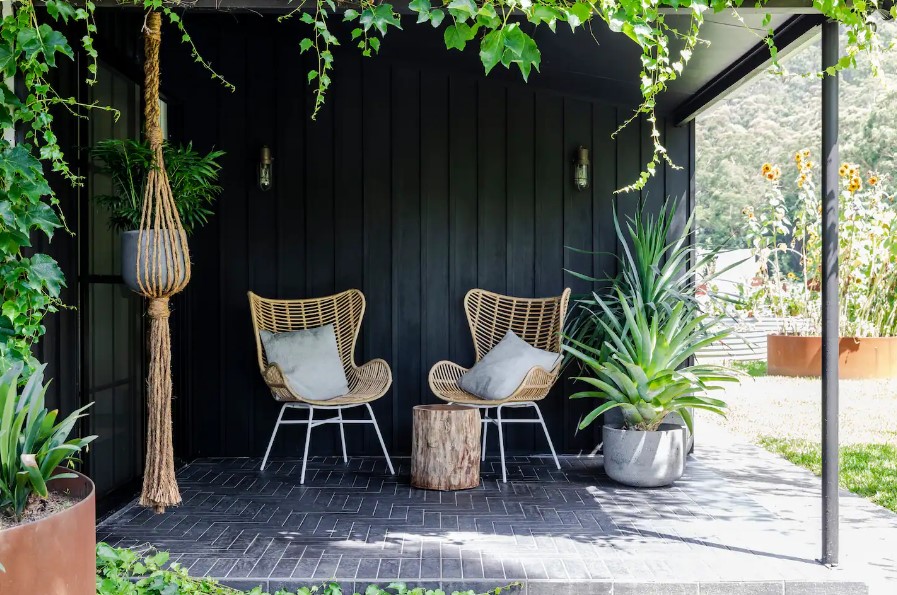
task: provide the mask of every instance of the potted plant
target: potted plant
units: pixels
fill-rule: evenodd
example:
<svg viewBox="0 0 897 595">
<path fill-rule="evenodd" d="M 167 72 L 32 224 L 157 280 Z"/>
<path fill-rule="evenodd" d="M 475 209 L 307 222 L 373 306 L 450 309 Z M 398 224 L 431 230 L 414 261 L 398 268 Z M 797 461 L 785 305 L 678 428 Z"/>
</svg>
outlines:
<svg viewBox="0 0 897 595">
<path fill-rule="evenodd" d="M 767 336 L 767 359 L 769 375 L 819 376 L 821 372 L 821 202 L 813 177 L 817 167 L 811 160 L 809 150 L 796 153 L 798 203 L 796 208 L 788 210 L 780 180 L 780 168 L 769 163 L 762 165 L 761 174 L 767 187 L 764 209 L 744 209 L 750 233 L 752 250 L 757 258 L 760 283 L 755 292 L 766 314 L 783 320 L 780 331 Z M 897 222 L 897 209 L 881 178 L 872 172 L 863 180 L 858 164 L 845 163 L 840 167 L 839 234 L 839 377 L 845 378 L 897 377 L 897 302 L 893 297 L 897 291 L 897 237 L 891 230 Z"/>
<path fill-rule="evenodd" d="M 57 411 L 48 411 L 44 404 L 43 365 L 36 370 L 20 390 L 18 381 L 23 365 L 17 364 L 8 368 L 0 378 L 0 560 L 6 571 L 0 573 L 0 593 L 32 593 L 37 585 L 45 585 L 47 592 L 88 595 L 95 591 L 95 504 L 93 483 L 86 476 L 66 468 L 96 436 L 68 439 L 76 423 L 84 414 L 85 406 L 57 423 Z"/>
<path fill-rule="evenodd" d="M 127 287 L 139 292 L 138 278 L 145 279 L 144 263 L 137 263 L 138 241 L 144 244 L 141 254 L 146 254 L 149 262 L 155 260 L 153 230 L 144 231 L 142 241 L 139 230 L 141 219 L 147 174 L 154 165 L 152 149 L 146 141 L 108 139 L 99 143 L 91 150 L 91 157 L 98 162 L 97 173 L 109 175 L 112 183 L 112 194 L 94 196 L 94 200 L 108 211 L 110 228 L 121 231 L 121 259 L 122 275 Z M 211 207 L 222 189 L 216 184 L 221 167 L 217 160 L 225 153 L 213 150 L 204 155 L 193 149 L 192 144 L 174 145 L 166 143 L 162 149 L 173 197 L 184 229 L 188 236 L 197 228 L 205 225 L 212 214 Z M 166 249 L 177 242 L 161 241 L 163 254 L 158 257 L 163 266 L 169 259 Z M 184 255 L 173 255 L 183 262 Z M 161 285 L 166 285 L 167 280 L 163 278 Z"/>
<path fill-rule="evenodd" d="M 621 414 L 619 422 L 604 425 L 604 469 L 611 478 L 626 485 L 645 487 L 668 485 L 680 478 L 685 469 L 687 432 L 693 432 L 692 410 L 698 409 L 724 415 L 726 403 L 706 395 L 710 391 L 720 389 L 720 383 L 738 380 L 735 372 L 716 365 L 689 365 L 696 351 L 728 335 L 728 330 L 720 330 L 717 319 L 702 313 L 689 289 L 694 269 L 687 264 L 693 251 L 686 238 L 689 224 L 680 236 L 672 242 L 666 240 L 674 210 L 666 204 L 656 220 L 641 210 L 627 224 L 628 238 L 623 234 L 616 212 L 614 217 L 616 232 L 623 249 L 620 273 L 605 296 L 594 293 L 591 302 L 595 308 L 581 308 L 579 316 L 589 317 L 596 331 L 582 340 L 568 336 L 563 349 L 580 363 L 583 373 L 574 379 L 589 385 L 591 389 L 574 394 L 571 398 L 596 398 L 603 402 L 581 420 L 579 427 L 583 429 L 605 413 L 616 410 Z M 674 413 L 680 416 L 686 426 L 667 422 Z"/>
</svg>

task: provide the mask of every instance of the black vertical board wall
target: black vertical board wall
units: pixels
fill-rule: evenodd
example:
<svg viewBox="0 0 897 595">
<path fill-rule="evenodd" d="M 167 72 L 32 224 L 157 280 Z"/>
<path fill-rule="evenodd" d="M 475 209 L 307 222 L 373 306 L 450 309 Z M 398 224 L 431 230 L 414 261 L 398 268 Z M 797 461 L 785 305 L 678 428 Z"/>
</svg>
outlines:
<svg viewBox="0 0 897 595">
<path fill-rule="evenodd" d="M 305 83 L 307 66 L 296 57 L 300 28 L 251 15 L 191 16 L 193 35 L 211 48 L 220 72 L 238 88 L 233 92 L 197 79 L 206 75 L 192 62 L 169 63 L 165 72 L 182 87 L 171 92 L 185 99 L 183 137 L 202 149 L 223 148 L 222 193 L 212 223 L 193 237 L 194 280 L 189 290 L 190 399 L 190 437 L 181 456 L 261 455 L 278 411 L 259 377 L 246 295 L 248 290 L 275 297 L 309 297 L 359 287 L 368 303 L 356 355 L 357 363 L 380 357 L 390 362 L 395 380 L 391 392 L 374 405 L 388 447 L 398 454 L 410 449 L 411 406 L 434 401 L 425 382 L 431 364 L 445 358 L 470 366 L 474 351 L 461 303 L 465 292 L 477 286 L 521 296 L 558 295 L 566 285 L 583 292 L 591 288 L 563 273 L 564 266 L 600 277 L 615 275 L 617 264 L 612 254 L 579 255 L 565 250 L 564 245 L 604 252 L 618 252 L 611 219 L 615 201 L 624 213 L 632 213 L 640 193 L 617 195 L 614 190 L 636 178 L 649 153 L 648 127 L 638 120 L 612 140 L 611 133 L 631 112 L 629 108 L 451 69 L 445 61 L 435 67 L 424 57 L 398 62 L 383 56 L 367 61 L 350 52 L 337 54 L 333 87 L 315 122 L 309 119 L 314 99 Z M 567 381 L 557 386 L 542 407 L 556 446 L 563 452 L 591 452 L 601 435 L 595 428 L 578 433 L 575 426 L 590 403 L 571 403 L 564 396 L 577 388 Z M 691 126 L 677 129 L 660 120 L 669 150 L 683 171 L 665 167 L 645 192 L 656 206 L 667 196 L 691 196 Z M 530 426 L 511 426 L 506 433 L 510 452 L 545 452 L 545 439 Z M 572 159 L 579 144 L 591 149 L 593 185 L 579 193 L 572 186 Z M 255 185 L 260 145 L 272 146 L 275 159 L 275 187 L 263 193 Z M 351 455 L 378 452 L 374 431 L 355 425 L 346 430 Z M 300 430 L 286 426 L 275 444 L 275 454 L 298 455 L 301 445 Z M 339 444 L 334 428 L 319 428 L 312 443 L 315 454 L 336 453 Z"/>
</svg>

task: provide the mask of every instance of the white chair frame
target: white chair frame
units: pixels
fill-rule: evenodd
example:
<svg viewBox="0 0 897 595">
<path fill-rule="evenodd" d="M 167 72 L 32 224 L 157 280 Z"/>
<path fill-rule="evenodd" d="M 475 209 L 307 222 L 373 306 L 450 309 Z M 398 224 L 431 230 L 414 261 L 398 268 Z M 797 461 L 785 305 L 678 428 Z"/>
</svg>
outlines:
<svg viewBox="0 0 897 595">
<path fill-rule="evenodd" d="M 369 424 L 374 426 L 381 447 L 391 474 L 396 475 L 388 453 L 380 430 L 370 403 L 357 403 L 338 405 L 313 405 L 303 402 L 287 402 L 282 406 L 261 465 L 261 470 L 264 470 L 278 430 L 280 425 L 299 425 L 303 424 L 307 425 L 300 483 L 304 485 L 310 444 L 311 430 L 315 427 L 327 424 L 339 423 L 343 457 L 344 463 L 348 463 L 344 428 L 344 424 Z M 343 418 L 343 410 L 362 406 L 366 406 L 370 419 L 351 420 Z M 308 409 L 308 419 L 283 419 L 286 409 Z M 314 418 L 315 410 L 324 411 L 337 411 L 337 416 L 316 420 Z"/>
<path fill-rule="evenodd" d="M 552 455 L 558 470 L 562 469 L 546 425 L 537 402 L 531 401 L 518 401 L 516 402 L 508 402 L 497 405 L 476 405 L 465 402 L 457 405 L 479 409 L 482 413 L 482 437 L 481 458 L 485 462 L 488 431 L 490 424 L 496 425 L 498 430 L 500 455 L 502 470 L 502 482 L 507 484 L 507 470 L 505 458 L 504 437 L 502 424 L 520 423 L 529 424 L 540 424 L 542 428 Z M 535 409 L 537 418 L 533 419 L 506 419 L 502 417 L 502 408 L 522 408 L 531 407 Z M 496 409 L 496 417 L 490 417 L 490 409 Z"/>
</svg>

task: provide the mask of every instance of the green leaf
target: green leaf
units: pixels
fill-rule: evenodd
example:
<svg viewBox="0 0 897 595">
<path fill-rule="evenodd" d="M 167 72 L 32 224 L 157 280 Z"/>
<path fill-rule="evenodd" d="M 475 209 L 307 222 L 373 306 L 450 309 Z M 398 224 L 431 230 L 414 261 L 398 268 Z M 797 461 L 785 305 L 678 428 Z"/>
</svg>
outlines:
<svg viewBox="0 0 897 595">
<path fill-rule="evenodd" d="M 476 3 L 472 0 L 451 0 L 447 7 L 449 14 L 462 22 L 476 17 L 478 10 Z"/>
<path fill-rule="evenodd" d="M 434 28 L 439 26 L 442 22 L 444 20 L 445 14 L 441 9 L 435 9 L 430 12 L 430 20 L 431 24 Z"/>
<path fill-rule="evenodd" d="M 408 6 L 410 10 L 418 15 L 417 23 L 422 23 L 428 21 L 430 18 L 431 5 L 430 0 L 412 0 Z"/>
<path fill-rule="evenodd" d="M 310 49 L 313 45 L 313 41 L 309 38 L 305 38 L 300 41 L 300 52 L 304 53 Z"/>
<path fill-rule="evenodd" d="M 491 32 L 484 36 L 481 42 L 481 46 L 479 55 L 484 66 L 487 75 L 501 59 L 504 48 L 502 41 L 503 35 L 503 30 L 499 29 Z"/>
<path fill-rule="evenodd" d="M 351 21 L 356 19 L 360 16 L 357 10 L 349 8 L 344 11 L 344 21 Z"/>
<path fill-rule="evenodd" d="M 453 25 L 449 25 L 445 30 L 444 35 L 444 39 L 447 49 L 454 49 L 463 50 L 465 47 L 468 40 L 472 37 L 470 33 L 471 29 L 466 23 L 458 23 Z"/>
</svg>

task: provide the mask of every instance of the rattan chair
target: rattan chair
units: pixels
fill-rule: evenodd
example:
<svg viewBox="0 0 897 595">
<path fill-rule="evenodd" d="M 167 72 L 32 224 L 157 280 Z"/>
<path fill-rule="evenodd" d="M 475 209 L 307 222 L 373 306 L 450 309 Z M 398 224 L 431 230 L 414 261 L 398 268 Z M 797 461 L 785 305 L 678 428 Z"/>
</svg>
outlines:
<svg viewBox="0 0 897 595">
<path fill-rule="evenodd" d="M 535 348 L 561 353 L 561 331 L 568 307 L 570 292 L 569 287 L 558 297 L 535 299 L 509 297 L 479 289 L 470 290 L 464 298 L 464 306 L 474 343 L 477 362 L 497 344 L 509 329 Z M 466 405 L 483 410 L 482 457 L 486 457 L 486 441 L 489 424 L 493 423 L 498 427 L 503 482 L 507 482 L 502 423 L 537 423 L 541 425 L 558 469 L 560 465 L 537 401 L 546 397 L 560 375 L 561 362 L 550 371 L 536 366 L 529 371 L 520 385 L 511 395 L 502 400 L 486 400 L 465 391 L 459 386 L 459 380 L 468 369 L 449 361 L 440 361 L 431 368 L 428 379 L 431 390 L 439 398 L 450 403 Z M 536 412 L 536 419 L 502 419 L 502 408 L 533 407 Z M 492 409 L 496 410 L 496 418 L 489 417 Z"/>
<path fill-rule="evenodd" d="M 300 484 L 304 483 L 311 433 L 314 427 L 330 423 L 339 423 L 344 463 L 348 462 L 345 439 L 344 424 L 373 424 L 391 474 L 395 473 L 370 403 L 383 396 L 389 389 L 392 382 L 391 370 L 384 360 L 376 359 L 357 367 L 354 360 L 354 350 L 365 308 L 365 298 L 359 290 L 352 289 L 329 297 L 297 300 L 283 300 L 262 298 L 252 292 L 248 293 L 251 310 L 260 371 L 275 400 L 283 403 L 261 466 L 264 471 L 279 425 L 307 424 Z M 346 395 L 325 401 L 305 399 L 290 387 L 279 365 L 268 362 L 260 336 L 260 330 L 279 333 L 319 327 L 333 323 L 339 352 L 348 382 L 349 391 Z M 343 409 L 365 406 L 371 419 L 350 420 L 343 418 Z M 308 409 L 308 419 L 283 420 L 286 409 Z M 314 419 L 315 410 L 337 411 L 335 416 L 319 420 Z"/>
</svg>

